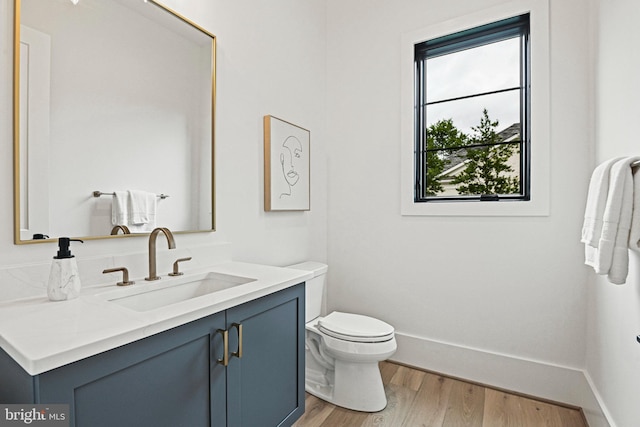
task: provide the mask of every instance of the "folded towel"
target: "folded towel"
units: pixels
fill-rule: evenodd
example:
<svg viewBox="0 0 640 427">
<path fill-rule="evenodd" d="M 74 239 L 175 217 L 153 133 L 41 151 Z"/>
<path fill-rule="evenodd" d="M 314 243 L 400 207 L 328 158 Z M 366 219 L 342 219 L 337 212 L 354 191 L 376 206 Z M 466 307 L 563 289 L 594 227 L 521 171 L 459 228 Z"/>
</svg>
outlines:
<svg viewBox="0 0 640 427">
<path fill-rule="evenodd" d="M 629 248 L 635 251 L 640 251 L 640 167 L 633 171 L 633 209 L 632 216 L 629 239 Z"/>
<path fill-rule="evenodd" d="M 127 191 L 114 191 L 112 202 L 112 225 L 128 225 L 129 219 L 129 195 Z"/>
<path fill-rule="evenodd" d="M 611 172 L 614 185 L 622 187 L 619 214 L 614 230 L 613 222 L 609 222 L 608 212 L 605 210 L 605 222 L 601 242 L 607 242 L 603 245 L 605 248 L 601 253 L 601 265 L 605 265 L 608 261 L 610 265 L 608 273 L 608 278 L 611 283 L 618 284 L 625 284 L 628 273 L 629 257 L 628 251 L 630 230 L 633 206 L 633 179 L 630 164 L 634 159 L 626 159 L 620 161 L 613 166 Z M 611 238 L 613 238 L 613 243 L 609 252 L 609 244 Z M 615 206 L 612 210 L 612 214 L 615 214 Z M 607 258 L 610 253 L 611 259 Z"/>
<path fill-rule="evenodd" d="M 156 229 L 155 222 L 155 218 L 153 223 L 141 224 L 132 224 L 128 226 L 129 230 L 131 234 L 146 233 L 152 232 L 155 227 Z"/>
<path fill-rule="evenodd" d="M 607 160 L 596 167 L 593 173 L 590 181 L 582 231 L 582 235 L 581 242 L 585 243 L 585 264 L 594 267 L 597 273 L 602 274 L 598 265 L 598 246 L 602 231 L 603 219 L 609 188 L 609 181 L 610 171 L 613 164 L 622 158 L 618 157 Z M 604 274 L 608 273 L 605 270 Z"/>
<path fill-rule="evenodd" d="M 581 242 L 596 248 L 601 235 L 604 214 L 609 188 L 609 177 L 611 168 L 615 162 L 623 158 L 614 158 L 606 161 L 597 166 L 594 170 L 590 181 L 582 231 Z"/>
<path fill-rule="evenodd" d="M 156 226 L 157 196 L 153 193 L 136 190 L 130 190 L 126 191 L 115 191 L 112 203 L 112 225 L 123 225 L 128 227 L 131 233 L 142 233 L 152 231 Z"/>
<path fill-rule="evenodd" d="M 147 224 L 155 220 L 156 209 L 157 205 L 156 197 L 155 193 L 138 190 L 129 190 L 130 223 L 134 225 Z"/>
</svg>

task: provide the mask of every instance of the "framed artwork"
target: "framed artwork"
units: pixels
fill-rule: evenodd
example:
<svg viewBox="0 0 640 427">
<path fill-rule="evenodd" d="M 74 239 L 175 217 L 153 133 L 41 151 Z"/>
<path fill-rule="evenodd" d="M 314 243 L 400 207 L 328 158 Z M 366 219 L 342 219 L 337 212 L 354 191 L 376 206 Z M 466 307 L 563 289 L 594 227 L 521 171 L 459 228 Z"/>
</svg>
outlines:
<svg viewBox="0 0 640 427">
<path fill-rule="evenodd" d="M 283 211 L 310 210 L 310 131 L 270 115 L 264 117 L 264 193 L 265 211 Z"/>
</svg>

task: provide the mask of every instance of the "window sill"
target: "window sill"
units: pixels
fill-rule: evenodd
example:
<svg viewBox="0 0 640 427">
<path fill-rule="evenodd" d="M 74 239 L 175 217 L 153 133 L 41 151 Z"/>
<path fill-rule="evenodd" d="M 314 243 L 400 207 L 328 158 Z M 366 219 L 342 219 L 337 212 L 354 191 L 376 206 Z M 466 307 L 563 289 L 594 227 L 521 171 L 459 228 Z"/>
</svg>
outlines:
<svg viewBox="0 0 640 427">
<path fill-rule="evenodd" d="M 548 203 L 544 203 L 548 199 L 544 197 L 542 202 L 514 200 L 492 201 L 491 202 L 475 200 L 471 201 L 437 201 L 402 203 L 401 215 L 405 216 L 549 216 L 549 208 Z"/>
</svg>

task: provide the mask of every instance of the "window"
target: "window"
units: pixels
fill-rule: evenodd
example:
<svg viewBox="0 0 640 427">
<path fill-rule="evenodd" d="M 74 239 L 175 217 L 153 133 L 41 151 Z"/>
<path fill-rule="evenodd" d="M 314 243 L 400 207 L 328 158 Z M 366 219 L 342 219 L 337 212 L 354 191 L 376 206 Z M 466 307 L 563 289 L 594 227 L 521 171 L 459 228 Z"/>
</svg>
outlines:
<svg viewBox="0 0 640 427">
<path fill-rule="evenodd" d="M 483 201 L 530 200 L 530 156 L 531 148 L 529 13 L 414 44 L 415 76 L 414 118 L 415 126 L 415 173 L 414 202 L 451 201 Z"/>
</svg>

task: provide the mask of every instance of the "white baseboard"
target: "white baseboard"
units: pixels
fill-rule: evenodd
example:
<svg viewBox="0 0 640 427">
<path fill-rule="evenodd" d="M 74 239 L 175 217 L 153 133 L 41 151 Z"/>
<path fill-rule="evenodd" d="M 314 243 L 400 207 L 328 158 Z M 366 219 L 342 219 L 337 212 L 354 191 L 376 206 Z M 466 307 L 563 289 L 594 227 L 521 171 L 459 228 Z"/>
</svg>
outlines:
<svg viewBox="0 0 640 427">
<path fill-rule="evenodd" d="M 583 370 L 574 368 L 550 364 L 453 344 L 426 339 L 396 331 L 398 349 L 391 359 L 393 361 L 492 386 L 571 405 L 581 407 L 591 427 L 615 427 L 607 419 L 595 392 Z"/>
<path fill-rule="evenodd" d="M 591 389 L 600 409 L 600 413 L 594 415 L 599 415 L 600 418 L 594 419 L 601 424 L 592 423 L 585 411 L 591 427 L 617 427 L 617 424 L 613 420 L 613 418 L 608 410 L 597 389 L 588 371 L 585 371 L 585 376 L 588 383 Z"/>
</svg>

